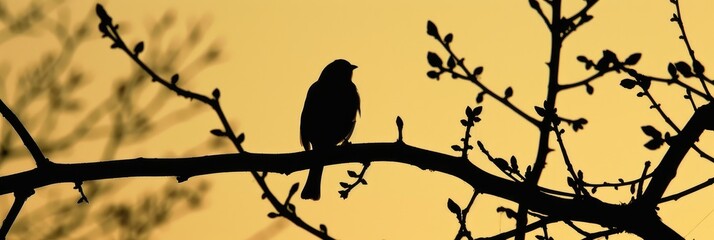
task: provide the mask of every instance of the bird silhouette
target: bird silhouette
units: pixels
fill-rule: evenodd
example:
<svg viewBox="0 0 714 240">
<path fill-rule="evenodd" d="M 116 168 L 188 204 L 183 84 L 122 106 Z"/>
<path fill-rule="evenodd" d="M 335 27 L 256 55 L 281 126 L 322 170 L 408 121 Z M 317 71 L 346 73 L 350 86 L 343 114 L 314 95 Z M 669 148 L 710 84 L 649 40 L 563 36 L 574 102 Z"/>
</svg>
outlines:
<svg viewBox="0 0 714 240">
<path fill-rule="evenodd" d="M 327 65 L 316 82 L 312 84 L 308 91 L 301 117 L 300 128 L 301 142 L 306 151 L 311 149 L 319 149 L 333 147 L 348 141 L 354 129 L 357 115 L 360 111 L 360 99 L 356 87 L 352 81 L 353 70 L 358 67 L 343 59 L 338 59 Z M 310 168 L 307 180 L 301 194 L 302 199 L 320 200 L 320 189 L 323 166 Z"/>
</svg>

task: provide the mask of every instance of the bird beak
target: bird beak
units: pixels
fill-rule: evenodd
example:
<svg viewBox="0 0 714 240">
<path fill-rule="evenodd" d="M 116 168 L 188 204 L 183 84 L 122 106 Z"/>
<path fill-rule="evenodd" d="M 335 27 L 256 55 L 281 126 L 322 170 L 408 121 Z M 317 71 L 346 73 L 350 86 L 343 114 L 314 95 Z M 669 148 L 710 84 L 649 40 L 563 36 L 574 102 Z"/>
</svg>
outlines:
<svg viewBox="0 0 714 240">
<path fill-rule="evenodd" d="M 355 65 L 351 65 L 351 66 L 353 70 L 359 67 Z"/>
</svg>

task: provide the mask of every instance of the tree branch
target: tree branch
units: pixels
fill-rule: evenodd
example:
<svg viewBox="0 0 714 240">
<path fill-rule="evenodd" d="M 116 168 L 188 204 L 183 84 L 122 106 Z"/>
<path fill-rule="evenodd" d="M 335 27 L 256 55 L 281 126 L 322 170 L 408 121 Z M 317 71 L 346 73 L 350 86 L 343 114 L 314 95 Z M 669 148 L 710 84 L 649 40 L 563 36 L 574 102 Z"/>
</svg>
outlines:
<svg viewBox="0 0 714 240">
<path fill-rule="evenodd" d="M 5 219 L 3 220 L 2 227 L 0 227 L 0 239 L 5 240 L 6 237 L 11 227 L 23 206 L 26 201 L 30 196 L 34 194 L 34 190 L 29 190 L 23 189 L 15 192 L 15 199 Z"/>
<path fill-rule="evenodd" d="M 270 172 L 288 174 L 318 166 L 351 163 L 374 162 L 395 162 L 415 166 L 421 169 L 437 171 L 456 177 L 469 184 L 480 192 L 493 195 L 519 203 L 528 203 L 529 209 L 559 219 L 596 223 L 605 226 L 611 226 L 636 232 L 639 223 L 658 221 L 656 212 L 629 205 L 608 204 L 595 199 L 580 200 L 558 197 L 536 190 L 523 184 L 497 177 L 482 170 L 466 159 L 435 152 L 399 143 L 367 143 L 349 145 L 314 151 L 277 154 L 266 154 L 248 153 L 213 155 L 189 158 L 171 158 L 153 159 L 143 158 L 71 164 L 55 164 L 47 168 L 39 168 L 11 175 L 0 177 L 0 195 L 17 191 L 21 189 L 34 189 L 52 184 L 129 177 L 152 176 L 193 176 L 225 172 Z M 649 233 L 664 233 L 667 228 L 659 229 L 651 226 L 646 227 Z M 326 162 L 319 162 L 314 159 L 325 159 Z"/>
<path fill-rule="evenodd" d="M 22 123 L 18 118 L 1 99 L 0 101 L 0 114 L 2 114 L 18 135 L 31 154 L 38 168 L 45 167 L 51 165 L 52 163 L 50 160 L 46 158 L 37 144 Z"/>
<path fill-rule="evenodd" d="M 663 195 L 669 184 L 675 177 L 679 166 L 686 154 L 698 139 L 705 129 L 711 130 L 714 129 L 712 122 L 714 119 L 714 104 L 710 103 L 697 109 L 689 121 L 682 130 L 679 135 L 675 136 L 673 142 L 660 163 L 652 174 L 652 179 L 642 196 L 637 202 L 645 206 L 645 208 L 654 208 L 660 202 Z"/>
</svg>

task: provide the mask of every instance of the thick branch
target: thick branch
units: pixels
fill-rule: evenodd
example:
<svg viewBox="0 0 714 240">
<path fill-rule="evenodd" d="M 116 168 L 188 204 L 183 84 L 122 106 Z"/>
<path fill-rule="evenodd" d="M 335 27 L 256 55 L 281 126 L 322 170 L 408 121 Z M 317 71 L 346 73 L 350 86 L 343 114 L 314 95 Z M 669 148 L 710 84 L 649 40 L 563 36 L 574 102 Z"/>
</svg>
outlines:
<svg viewBox="0 0 714 240">
<path fill-rule="evenodd" d="M 285 174 L 307 169 L 323 164 L 328 165 L 383 161 L 403 163 L 421 168 L 444 173 L 458 178 L 471 185 L 480 192 L 493 195 L 519 203 L 528 203 L 529 209 L 559 219 L 567 219 L 629 229 L 637 222 L 654 222 L 658 218 L 653 210 L 645 212 L 630 205 L 619 205 L 604 203 L 594 199 L 580 200 L 557 197 L 534 189 L 525 185 L 494 176 L 482 170 L 465 159 L 414 147 L 399 143 L 370 143 L 347 145 L 324 150 L 279 154 L 258 154 L 248 153 L 215 155 L 190 158 L 174 158 L 152 159 L 144 158 L 71 164 L 55 164 L 50 167 L 35 169 L 7 176 L 0 177 L 0 194 L 6 194 L 21 189 L 32 189 L 58 183 L 129 177 L 152 176 L 193 176 L 225 172 L 264 171 Z M 650 232 L 659 233 L 659 228 L 648 228 Z M 327 159 L 322 164 L 315 159 Z"/>
<path fill-rule="evenodd" d="M 673 142 L 656 169 L 652 172 L 652 179 L 649 185 L 638 202 L 646 207 L 653 207 L 658 204 L 669 184 L 675 177 L 679 166 L 686 154 L 698 139 L 705 129 L 712 129 L 712 122 L 714 119 L 714 104 L 707 104 L 697 109 L 694 114 Z"/>
</svg>

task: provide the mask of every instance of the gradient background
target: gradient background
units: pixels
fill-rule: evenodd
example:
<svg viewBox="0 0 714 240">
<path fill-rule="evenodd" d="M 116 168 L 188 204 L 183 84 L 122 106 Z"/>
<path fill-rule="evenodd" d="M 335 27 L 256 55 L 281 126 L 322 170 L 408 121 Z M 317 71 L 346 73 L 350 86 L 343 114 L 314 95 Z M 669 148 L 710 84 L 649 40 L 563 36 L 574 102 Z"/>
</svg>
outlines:
<svg viewBox="0 0 714 240">
<path fill-rule="evenodd" d="M 478 88 L 464 80 L 453 81 L 445 74 L 439 82 L 427 78 L 427 50 L 446 56 L 438 43 L 426 33 L 426 20 L 434 20 L 443 36 L 452 31 L 455 36 L 452 46 L 469 67 L 484 66 L 483 82 L 498 93 L 512 85 L 515 93 L 511 101 L 534 117 L 532 106 L 542 104 L 546 90 L 550 39 L 546 27 L 525 0 L 493 1 L 170 1 L 131 1 L 108 1 L 105 6 L 111 17 L 129 28 L 120 30 L 129 44 L 146 39 L 147 30 L 141 27 L 147 22 L 156 20 L 165 10 L 174 9 L 180 23 L 200 21 L 211 23 L 204 37 L 217 39 L 225 51 L 221 62 L 197 74 L 188 88 L 208 95 L 215 86 L 222 90 L 222 105 L 237 131 L 247 134 L 244 146 L 247 151 L 278 153 L 300 151 L 299 118 L 307 90 L 327 63 L 342 57 L 359 66 L 353 76 L 362 98 L 362 113 L 352 137 L 353 142 L 387 142 L 396 140 L 395 118 L 398 114 L 405 120 L 405 140 L 408 144 L 453 155 L 450 145 L 458 144 L 464 130 L 459 123 L 466 105 L 473 105 Z M 312 225 L 326 224 L 332 236 L 343 239 L 452 239 L 460 225 L 446 207 L 447 197 L 465 206 L 473 190 L 458 179 L 400 164 L 374 163 L 365 177 L 370 185 L 357 187 L 346 201 L 338 198 L 339 182 L 350 180 L 345 171 L 362 169 L 360 164 L 326 167 L 321 202 L 294 200 L 299 215 Z M 564 134 L 574 167 L 585 172 L 585 180 L 593 183 L 638 178 L 647 159 L 655 166 L 665 150 L 649 151 L 642 146 L 648 139 L 639 128 L 647 124 L 671 132 L 645 99 L 635 97 L 636 91 L 623 89 L 618 83 L 625 75 L 610 74 L 594 83 L 595 93 L 590 97 L 582 87 L 562 93 L 557 104 L 560 114 L 569 118 L 585 117 L 590 121 L 582 132 Z M 581 54 L 599 60 L 604 49 L 611 49 L 622 59 L 637 51 L 644 54 L 636 69 L 651 75 L 665 76 L 668 62 L 690 61 L 676 25 L 668 21 L 675 9 L 667 0 L 629 0 L 625 1 L 602 1 L 590 11 L 595 18 L 568 38 L 562 50 L 561 83 L 574 82 L 591 75 L 575 57 Z M 208 180 L 213 184 L 203 207 L 160 228 L 152 235 L 157 239 L 311 239 L 310 235 L 286 222 L 265 217 L 273 208 L 260 198 L 260 190 L 248 173 L 229 173 L 191 178 Z M 473 129 L 474 140 L 481 140 L 494 156 L 507 158 L 515 154 L 523 170 L 535 157 L 538 130 L 492 99 L 486 98 L 481 122 Z M 209 110 L 139 145 L 122 148 L 118 158 L 176 156 L 211 136 L 208 131 L 221 125 Z M 688 239 L 714 239 L 714 217 L 710 217 L 714 191 L 710 187 L 680 200 L 660 205 L 662 220 Z M 109 40 L 98 38 L 86 44 L 74 59 L 91 72 L 92 83 L 81 89 L 88 99 L 112 85 L 103 76 L 119 74 L 132 64 L 124 54 L 109 48 Z M 714 48 L 710 48 L 713 2 L 684 0 L 681 4 L 688 34 L 700 61 L 707 67 L 714 61 Z M 499 206 L 518 206 L 491 196 L 479 195 L 467 221 L 474 236 L 488 236 L 510 230 L 515 222 L 494 210 Z M 35 60 L 51 41 L 34 36 L 15 39 L 2 46 L 3 59 L 17 66 Z M 690 153 L 666 195 L 680 191 L 710 178 L 714 166 Z M 652 91 L 679 127 L 691 116 L 691 108 L 679 88 L 654 85 Z M 565 167 L 558 152 L 551 154 L 540 183 L 544 186 L 567 191 Z M 97 161 L 101 153 L 95 151 L 101 143 L 86 141 L 77 149 L 49 157 L 58 162 Z M 171 179 L 166 178 L 134 179 L 118 199 L 133 199 Z M 270 175 L 268 182 L 279 197 L 284 196 L 292 183 L 305 181 L 305 171 L 286 176 Z M 631 198 L 627 187 L 618 191 L 600 188 L 595 196 L 612 203 L 626 203 Z M 95 8 L 93 2 L 73 1 L 65 5 L 80 19 Z M 496 176 L 505 177 L 481 153 L 472 152 L 469 159 Z M 560 224 L 548 227 L 555 239 L 581 239 L 577 234 Z M 70 185 L 57 185 L 41 189 L 39 194 L 48 191 L 72 191 Z M 585 1 L 566 1 L 565 13 L 576 11 Z M 33 167 L 30 162 L 2 172 L 6 173 Z M 12 204 L 10 195 L 2 196 L 3 211 Z M 217 153 L 199 149 L 184 157 Z M 178 97 L 171 103 L 178 107 L 188 103 Z M 636 236 L 621 234 L 609 239 L 632 239 Z M 595 231 L 598 227 L 582 224 L 584 228 Z M 707 150 L 707 136 L 700 145 Z M 11 7 L 20 7 L 24 3 L 12 2 Z"/>
</svg>

